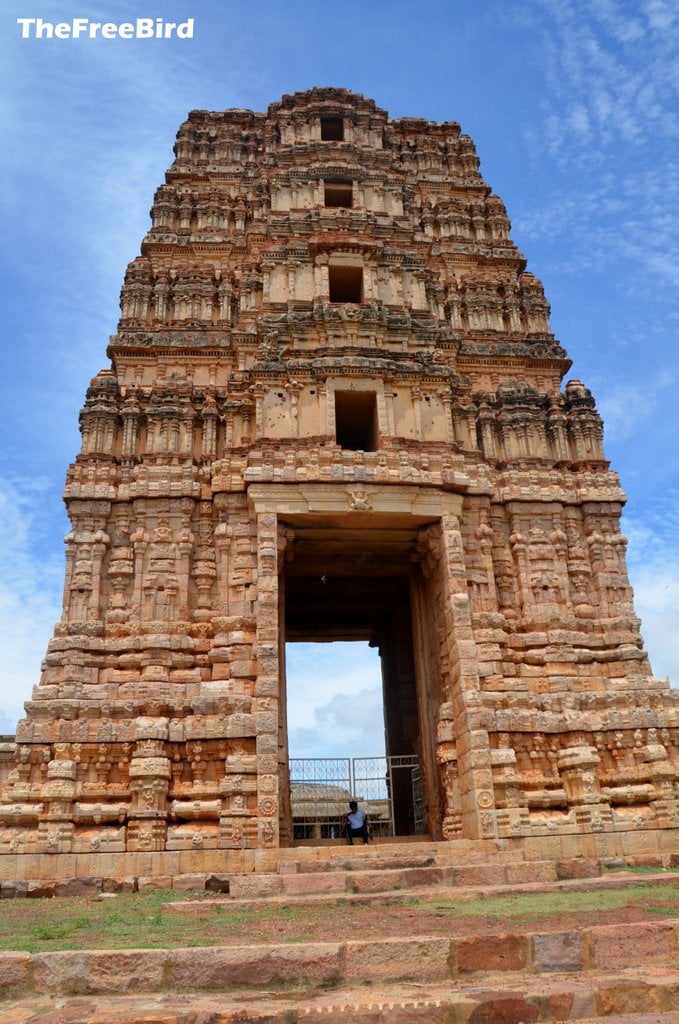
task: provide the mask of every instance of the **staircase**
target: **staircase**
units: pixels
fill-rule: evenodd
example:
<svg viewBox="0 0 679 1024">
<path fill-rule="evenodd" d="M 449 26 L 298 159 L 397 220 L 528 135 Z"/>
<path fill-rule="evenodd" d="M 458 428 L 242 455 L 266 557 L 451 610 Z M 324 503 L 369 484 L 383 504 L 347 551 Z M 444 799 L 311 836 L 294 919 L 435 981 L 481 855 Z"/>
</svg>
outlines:
<svg viewBox="0 0 679 1024">
<path fill-rule="evenodd" d="M 522 933 L 503 931 L 501 924 L 491 933 L 458 935 L 451 920 L 450 933 L 323 941 L 192 948 L 0 954 L 0 1024 L 335 1024 L 521 1024 L 564 1021 L 617 1024 L 679 1024 L 679 919 L 660 918 L 649 923 L 601 924 L 552 931 L 534 926 Z M 340 902 L 349 909 L 353 901 L 399 901 L 415 895 L 435 893 L 461 901 L 481 894 L 613 888 L 631 878 L 636 885 L 677 881 L 674 874 L 602 874 L 600 862 L 584 860 L 524 861 L 519 852 L 458 849 L 448 843 L 305 847 L 282 851 L 276 872 L 167 878 L 138 881 L 139 887 L 191 888 L 212 888 L 224 911 L 247 902 L 315 905 Z M 168 914 L 206 914 L 213 900 L 166 903 Z"/>
</svg>

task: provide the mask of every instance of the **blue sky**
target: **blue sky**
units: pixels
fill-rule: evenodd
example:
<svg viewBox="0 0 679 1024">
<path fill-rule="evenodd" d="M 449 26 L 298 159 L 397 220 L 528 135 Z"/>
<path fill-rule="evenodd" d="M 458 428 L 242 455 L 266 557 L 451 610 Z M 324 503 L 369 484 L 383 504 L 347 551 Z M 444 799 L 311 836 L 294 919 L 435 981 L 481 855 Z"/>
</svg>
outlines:
<svg viewBox="0 0 679 1024">
<path fill-rule="evenodd" d="M 172 158 L 174 135 L 189 109 L 239 107 L 263 110 L 285 92 L 335 84 L 365 93 L 393 115 L 457 121 L 476 141 L 483 175 L 508 206 L 513 238 L 545 285 L 554 330 L 574 361 L 571 373 L 592 388 L 606 423 L 606 451 L 630 498 L 625 520 L 631 573 L 655 672 L 679 680 L 679 510 L 677 366 L 679 197 L 679 9 L 673 0 L 485 0 L 474 5 L 456 0 L 349 0 L 329 5 L 303 0 L 91 2 L 5 0 L 0 11 L 2 270 L 3 371 L 0 386 L 4 423 L 0 453 L 0 731 L 11 731 L 34 682 L 62 599 L 63 538 L 68 528 L 60 497 L 66 468 L 78 449 L 77 417 L 89 379 L 106 364 L 105 343 L 115 328 L 124 265 L 138 253 L 153 194 Z M 373 652 L 352 663 L 328 646 L 333 672 L 309 649 L 291 652 L 296 688 L 301 696 L 295 752 L 368 753 L 382 732 Z M 36 16 L 55 22 L 79 17 L 118 22 L 144 17 L 196 21 L 193 40 L 21 40 L 16 18 Z"/>
</svg>

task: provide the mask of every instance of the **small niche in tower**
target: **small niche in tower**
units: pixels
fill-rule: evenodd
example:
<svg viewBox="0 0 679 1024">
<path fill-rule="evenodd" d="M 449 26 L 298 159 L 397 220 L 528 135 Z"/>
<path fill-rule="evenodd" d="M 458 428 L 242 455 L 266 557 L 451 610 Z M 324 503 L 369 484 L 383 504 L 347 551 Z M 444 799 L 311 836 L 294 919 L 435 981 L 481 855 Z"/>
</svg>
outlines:
<svg viewBox="0 0 679 1024">
<path fill-rule="evenodd" d="M 324 181 L 324 203 L 325 207 L 340 208 L 351 208 L 353 205 L 353 189 L 351 183 L 347 183 Z"/>
<path fill-rule="evenodd" d="M 337 442 L 343 449 L 355 451 L 376 451 L 378 447 L 378 428 L 376 398 L 375 392 L 346 391 L 335 391 L 335 421 Z"/>
<path fill-rule="evenodd" d="M 336 266 L 330 265 L 328 269 L 329 275 L 329 298 L 332 303 L 361 303 L 363 296 L 363 267 L 340 265 Z"/>
<path fill-rule="evenodd" d="M 344 141 L 344 120 L 340 117 L 321 117 L 320 121 L 321 125 L 321 141 Z"/>
</svg>

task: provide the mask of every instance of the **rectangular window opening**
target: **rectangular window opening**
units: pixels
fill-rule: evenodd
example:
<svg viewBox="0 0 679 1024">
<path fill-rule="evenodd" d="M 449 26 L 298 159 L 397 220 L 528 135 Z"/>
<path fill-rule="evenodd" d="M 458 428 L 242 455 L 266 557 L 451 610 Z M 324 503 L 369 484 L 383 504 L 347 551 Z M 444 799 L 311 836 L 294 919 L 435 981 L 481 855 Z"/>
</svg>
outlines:
<svg viewBox="0 0 679 1024">
<path fill-rule="evenodd" d="M 361 303 L 363 298 L 363 268 L 352 266 L 331 266 L 329 268 L 329 301 L 335 303 Z"/>
<path fill-rule="evenodd" d="M 353 451 L 376 451 L 378 447 L 378 427 L 376 397 L 375 392 L 344 391 L 335 391 L 335 415 L 336 439 L 341 448 Z"/>
<path fill-rule="evenodd" d="M 324 184 L 324 203 L 325 207 L 340 208 L 351 208 L 353 205 L 353 189 L 351 183 L 339 183 L 326 181 Z"/>
<path fill-rule="evenodd" d="M 321 117 L 321 141 L 344 141 L 344 120 L 340 117 Z"/>
</svg>

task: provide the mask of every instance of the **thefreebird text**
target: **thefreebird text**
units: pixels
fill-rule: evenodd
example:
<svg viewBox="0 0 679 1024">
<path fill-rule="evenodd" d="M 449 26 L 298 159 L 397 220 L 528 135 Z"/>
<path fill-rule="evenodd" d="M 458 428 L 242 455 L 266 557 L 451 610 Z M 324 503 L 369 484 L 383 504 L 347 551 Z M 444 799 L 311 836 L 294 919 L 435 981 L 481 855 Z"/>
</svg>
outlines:
<svg viewBox="0 0 679 1024">
<path fill-rule="evenodd" d="M 18 18 L 22 39 L 149 39 L 192 39 L 194 34 L 194 21 L 193 17 L 182 23 L 167 22 L 160 18 L 138 18 L 133 22 L 116 23 L 91 21 L 87 18 L 74 18 L 69 22 L 50 22 L 40 18 Z"/>
</svg>

